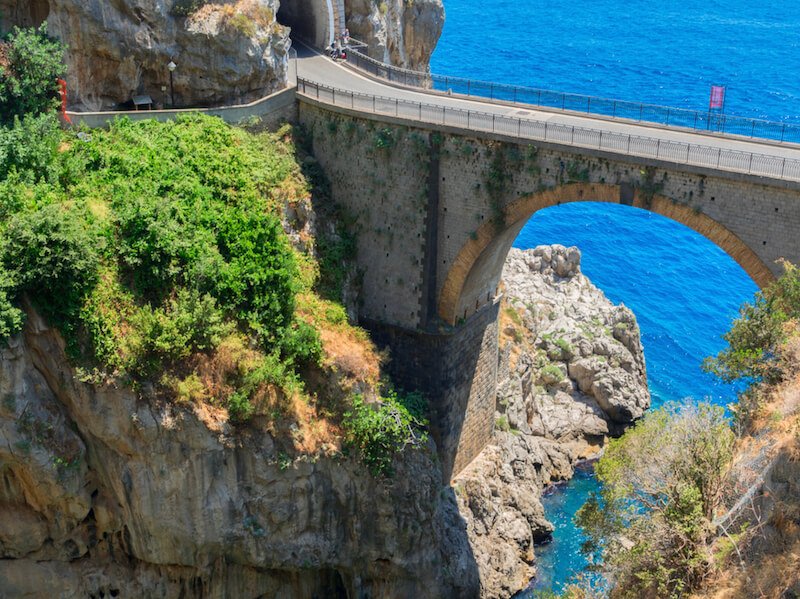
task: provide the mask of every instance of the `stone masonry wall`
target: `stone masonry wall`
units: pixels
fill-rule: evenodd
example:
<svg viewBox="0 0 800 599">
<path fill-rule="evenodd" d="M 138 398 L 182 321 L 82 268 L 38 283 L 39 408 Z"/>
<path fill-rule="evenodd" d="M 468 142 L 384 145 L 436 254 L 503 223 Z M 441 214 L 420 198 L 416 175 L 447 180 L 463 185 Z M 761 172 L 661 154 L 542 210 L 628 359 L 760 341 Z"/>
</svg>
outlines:
<svg viewBox="0 0 800 599">
<path fill-rule="evenodd" d="M 521 227 L 539 209 L 574 201 L 597 201 L 626 204 L 662 214 L 706 236 L 731 255 L 759 285 L 765 285 L 780 273 L 779 257 L 800 264 L 800 184 L 633 158 L 551 144 L 535 144 L 505 137 L 419 123 L 382 115 L 367 115 L 300 97 L 299 118 L 312 134 L 315 156 L 330 179 L 333 195 L 358 225 L 358 267 L 362 276 L 360 315 L 393 351 L 391 367 L 402 384 L 428 392 L 434 407 L 433 427 L 440 439 L 445 470 L 457 473 L 489 440 L 493 415 L 480 402 L 494 402 L 494 393 L 481 390 L 493 385 L 496 356 L 496 325 L 490 321 L 505 257 Z"/>
<path fill-rule="evenodd" d="M 450 272 L 461 260 L 466 271 L 482 261 L 481 270 L 494 274 L 475 277 L 459 290 L 452 312 L 457 319 L 470 314 L 492 299 L 499 279 L 500 265 L 521 226 L 538 209 L 570 201 L 605 201 L 633 205 L 663 214 L 704 234 L 731 254 L 760 285 L 782 271 L 776 261 L 780 256 L 796 263 L 800 262 L 800 246 L 796 232 L 800 224 L 800 190 L 791 185 L 781 186 L 760 184 L 749 178 L 713 176 L 648 165 L 637 165 L 601 157 L 530 145 L 515 145 L 484 139 L 447 136 L 443 143 L 440 170 L 440 230 L 438 256 L 437 296 L 441 297 Z M 489 243 L 474 244 L 474 251 L 464 252 L 471 241 L 485 235 Z M 575 194 L 569 187 L 581 187 L 582 195 Z"/>
<path fill-rule="evenodd" d="M 431 429 L 437 445 L 445 480 L 457 474 L 472 461 L 491 440 L 493 432 L 497 376 L 498 328 L 497 319 L 499 303 L 494 303 L 473 316 L 454 330 L 438 334 L 409 331 L 376 323 L 366 323 L 377 343 L 391 349 L 392 359 L 388 366 L 394 380 L 403 388 L 424 390 L 429 397 L 430 405 Z"/>
<path fill-rule="evenodd" d="M 398 128 L 382 127 L 377 124 L 329 112 L 300 103 L 300 120 L 312 137 L 314 154 L 329 179 L 333 196 L 347 211 L 356 224 L 358 239 L 357 265 L 362 276 L 362 292 L 359 314 L 366 319 L 414 330 L 421 325 L 423 270 L 425 255 L 430 145 L 427 132 L 417 133 Z"/>
</svg>

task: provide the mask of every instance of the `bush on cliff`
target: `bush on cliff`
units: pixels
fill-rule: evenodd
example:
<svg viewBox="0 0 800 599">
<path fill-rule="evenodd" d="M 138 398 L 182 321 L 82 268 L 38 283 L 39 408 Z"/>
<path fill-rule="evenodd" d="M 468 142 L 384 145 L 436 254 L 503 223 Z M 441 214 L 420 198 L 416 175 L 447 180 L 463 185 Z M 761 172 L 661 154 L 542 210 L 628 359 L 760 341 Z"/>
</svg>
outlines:
<svg viewBox="0 0 800 599">
<path fill-rule="evenodd" d="M 18 117 L 25 115 L 34 115 L 53 110 L 57 104 L 57 79 L 64 76 L 66 69 L 63 63 L 64 46 L 58 41 L 48 36 L 45 23 L 38 29 L 23 29 L 15 28 L 0 41 L 0 125 L 9 125 Z"/>
<path fill-rule="evenodd" d="M 232 422 L 255 421 L 302 451 L 336 448 L 341 441 L 354 448 L 374 472 L 389 473 L 393 453 L 420 442 L 421 417 L 393 394 L 368 407 L 356 393 L 378 387 L 380 357 L 364 332 L 349 325 L 344 308 L 331 299 L 341 293 L 343 264 L 354 241 L 340 235 L 314 252 L 315 240 L 302 233 L 295 249 L 280 220 L 287 207 L 309 201 L 310 185 L 297 161 L 292 129 L 254 135 L 213 118 L 190 114 L 168 123 L 115 121 L 107 131 L 61 132 L 53 116 L 24 117 L 0 132 L 0 342 L 22 329 L 26 299 L 63 332 L 71 357 L 80 365 L 88 380 L 99 381 L 110 375 L 163 397 L 225 407 Z"/>
<path fill-rule="evenodd" d="M 784 272 L 777 280 L 757 293 L 752 303 L 745 303 L 740 310 L 739 316 L 733 323 L 730 329 L 723 337 L 729 346 L 715 357 L 706 359 L 702 367 L 727 382 L 744 381 L 750 386 L 741 396 L 734 410 L 738 424 L 746 427 L 749 421 L 758 414 L 761 403 L 757 383 L 771 384 L 781 380 L 785 374 L 782 357 L 782 353 L 787 337 L 800 319 L 800 268 L 787 262 L 783 262 Z"/>
<path fill-rule="evenodd" d="M 287 396 L 298 392 L 296 369 L 319 361 L 322 347 L 312 319 L 299 316 L 296 297 L 313 294 L 314 277 L 301 272 L 300 264 L 310 261 L 293 250 L 279 220 L 280 203 L 286 194 L 304 191 L 292 150 L 270 134 L 251 135 L 215 119 L 193 115 L 167 123 L 117 121 L 106 131 L 76 134 L 60 131 L 53 116 L 25 117 L 0 131 L 0 339 L 5 339 L 22 328 L 22 299 L 26 297 L 65 335 L 71 355 L 81 362 L 138 382 L 150 381 L 163 393 L 172 394 L 177 387 L 193 389 L 193 395 L 229 405 L 239 417 L 253 412 L 243 407 L 271 385 Z M 187 385 L 186 380 L 199 380 L 197 355 L 218 356 L 218 347 L 227 339 L 242 350 L 215 371 L 209 364 L 203 390 Z M 268 355 L 280 368 L 259 367 Z"/>
<path fill-rule="evenodd" d="M 612 581 L 611 598 L 680 597 L 699 585 L 708 572 L 710 555 L 708 548 L 713 538 L 711 521 L 720 502 L 722 485 L 732 459 L 734 437 L 722 408 L 705 404 L 695 405 L 666 405 L 647 415 L 621 438 L 611 441 L 596 467 L 597 476 L 602 485 L 600 492 L 592 496 L 575 517 L 589 538 L 583 549 L 598 560 Z"/>
<path fill-rule="evenodd" d="M 424 414 L 426 407 L 422 396 L 416 393 L 401 394 L 391 391 L 375 403 L 366 403 L 361 395 L 353 397 L 352 408 L 344 414 L 343 425 L 345 432 L 345 441 L 348 446 L 357 450 L 368 467 L 375 475 L 391 475 L 393 456 L 407 447 L 418 447 L 425 443 L 427 436 L 422 430 L 426 423 Z"/>
</svg>

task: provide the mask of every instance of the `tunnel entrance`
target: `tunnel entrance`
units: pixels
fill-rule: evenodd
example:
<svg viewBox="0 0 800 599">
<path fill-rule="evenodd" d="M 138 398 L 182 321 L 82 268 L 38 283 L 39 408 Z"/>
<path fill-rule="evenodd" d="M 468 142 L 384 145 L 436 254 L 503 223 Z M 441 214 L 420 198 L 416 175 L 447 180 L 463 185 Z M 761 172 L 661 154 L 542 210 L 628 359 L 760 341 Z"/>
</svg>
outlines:
<svg viewBox="0 0 800 599">
<path fill-rule="evenodd" d="M 332 0 L 282 0 L 277 16 L 278 22 L 291 28 L 291 34 L 292 38 L 309 44 L 321 50 L 331 44 L 334 19 Z"/>
</svg>

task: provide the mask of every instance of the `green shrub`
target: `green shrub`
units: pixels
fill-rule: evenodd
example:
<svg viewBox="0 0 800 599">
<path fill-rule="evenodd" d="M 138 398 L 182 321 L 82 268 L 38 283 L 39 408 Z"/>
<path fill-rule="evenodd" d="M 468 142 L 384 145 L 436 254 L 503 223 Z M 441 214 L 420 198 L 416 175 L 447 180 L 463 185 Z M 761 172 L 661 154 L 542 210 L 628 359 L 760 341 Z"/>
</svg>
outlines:
<svg viewBox="0 0 800 599">
<path fill-rule="evenodd" d="M 298 365 L 314 363 L 318 364 L 322 356 L 322 345 L 318 333 L 313 327 L 304 321 L 300 320 L 296 320 L 293 325 L 285 330 L 281 344 L 282 356 L 285 363 L 291 365 Z"/>
<path fill-rule="evenodd" d="M 376 131 L 373 138 L 373 144 L 376 150 L 388 150 L 394 147 L 397 143 L 396 134 L 391 128 L 381 128 Z"/>
<path fill-rule="evenodd" d="M 0 181 L 7 179 L 12 174 L 16 175 L 17 183 L 22 182 L 35 183 L 41 181 L 50 181 L 55 180 L 57 149 L 62 138 L 59 124 L 56 117 L 51 114 L 36 115 L 30 114 L 20 118 L 16 117 L 8 127 L 0 127 Z"/>
<path fill-rule="evenodd" d="M 783 261 L 784 273 L 779 279 L 756 294 L 753 303 L 744 304 L 740 310 L 739 317 L 734 321 L 730 330 L 723 337 L 729 346 L 714 358 L 707 358 L 702 366 L 728 383 L 743 379 L 749 382 L 774 382 L 780 379 L 783 373 L 779 357 L 780 347 L 786 337 L 785 324 L 791 320 L 800 320 L 800 268 Z"/>
<path fill-rule="evenodd" d="M 214 260 L 208 254 L 214 246 L 213 237 L 208 230 L 194 226 L 185 206 L 179 202 L 161 202 L 149 197 L 140 197 L 118 202 L 115 206 L 118 236 L 118 254 L 124 270 L 130 277 L 136 290 L 147 299 L 158 300 L 171 290 L 174 285 L 184 283 L 192 274 L 193 266 L 203 258 L 206 264 Z M 203 272 L 198 272 L 196 276 L 202 276 Z"/>
<path fill-rule="evenodd" d="M 291 151 L 268 134 L 254 135 L 230 127 L 219 119 L 190 114 L 167 123 L 116 121 L 106 130 L 79 137 L 60 131 L 52 117 L 27 117 L 0 133 L 0 286 L 0 341 L 18 331 L 22 323 L 21 300 L 25 294 L 63 332 L 72 356 L 91 369 L 130 375 L 135 381 L 150 380 L 185 397 L 203 396 L 196 388 L 201 378 L 191 379 L 191 356 L 206 352 L 211 360 L 221 340 L 236 336 L 242 348 L 213 397 L 228 405 L 233 421 L 245 421 L 252 413 L 252 400 L 270 384 L 291 395 L 299 389 L 298 368 L 319 363 L 323 348 L 315 328 L 296 317 L 296 293 L 310 291 L 317 266 L 310 257 L 302 258 L 302 273 L 278 215 L 288 193 L 295 193 L 299 171 Z M 328 311 L 338 324 L 347 323 L 343 308 L 330 306 Z M 336 260 L 345 260 L 346 249 L 335 250 Z M 37 137 L 28 145 L 25 137 Z"/>
<path fill-rule="evenodd" d="M 611 597 L 679 597 L 698 587 L 710 567 L 711 519 L 720 503 L 722 484 L 732 460 L 734 437 L 722 408 L 705 404 L 669 405 L 648 414 L 622 437 L 611 441 L 596 467 L 596 475 L 602 486 L 577 513 L 576 520 L 589 537 L 583 550 L 595 557 L 602 556 L 603 566 L 615 583 Z"/>
<path fill-rule="evenodd" d="M 254 410 L 252 399 L 263 385 L 271 385 L 276 387 L 283 393 L 288 395 L 295 391 L 299 385 L 297 375 L 291 371 L 291 365 L 284 362 L 279 355 L 274 353 L 266 356 L 252 369 L 247 372 L 237 381 L 236 390 L 227 400 L 226 406 L 232 420 L 239 423 L 246 422 L 252 415 Z"/>
<path fill-rule="evenodd" d="M 228 24 L 235 29 L 247 37 L 251 38 L 255 36 L 256 32 L 256 22 L 250 17 L 242 13 L 236 13 L 228 19 Z"/>
<path fill-rule="evenodd" d="M 86 214 L 80 209 L 64 204 L 50 204 L 36 211 L 20 213 L 11 219 L 0 242 L 0 255 L 3 266 L 15 283 L 17 292 L 27 294 L 34 303 L 47 316 L 63 327 L 74 330 L 74 318 L 78 315 L 85 294 L 96 281 L 102 240 L 93 235 Z"/>
<path fill-rule="evenodd" d="M 246 210 L 229 211 L 223 218 L 217 240 L 220 253 L 227 261 L 221 267 L 215 286 L 215 291 L 222 304 L 232 311 L 241 322 L 245 323 L 268 344 L 275 344 L 292 322 L 299 274 L 286 237 L 276 216 L 262 212 Z"/>
<path fill-rule="evenodd" d="M 192 14 L 205 4 L 208 0 L 177 0 L 170 10 L 170 14 L 174 16 L 188 16 Z"/>
<path fill-rule="evenodd" d="M 47 36 L 46 23 L 38 29 L 20 29 L 15 27 L 0 43 L 4 45 L 9 67 L 0 67 L 0 125 L 10 125 L 15 118 L 25 115 L 34 115 L 54 109 L 57 104 L 57 79 L 63 76 L 66 70 L 63 61 L 64 46 L 58 41 Z"/>
<path fill-rule="evenodd" d="M 391 475 L 393 471 L 392 464 L 394 456 L 408 447 L 420 447 L 427 439 L 427 435 L 421 429 L 426 423 L 424 419 L 425 403 L 424 398 L 418 393 L 402 395 L 391 392 L 377 402 L 370 404 L 366 403 L 361 395 L 354 395 L 351 409 L 345 412 L 343 422 L 346 445 L 357 450 L 363 461 L 374 475 Z"/>
<path fill-rule="evenodd" d="M 10 294 L 12 293 L 15 286 L 8 273 L 7 273 L 0 264 L 0 341 L 6 340 L 11 336 L 15 334 L 21 329 L 23 321 L 23 312 L 12 304 Z"/>
<path fill-rule="evenodd" d="M 126 370 L 139 377 L 150 377 L 158 373 L 163 368 L 175 365 L 179 361 L 196 352 L 208 351 L 217 346 L 223 335 L 231 331 L 226 325 L 213 297 L 207 294 L 202 295 L 197 291 L 180 288 L 177 292 L 176 297 L 168 301 L 164 308 L 153 308 L 146 304 L 129 318 L 132 332 L 125 340 L 124 352 L 127 357 Z"/>
</svg>

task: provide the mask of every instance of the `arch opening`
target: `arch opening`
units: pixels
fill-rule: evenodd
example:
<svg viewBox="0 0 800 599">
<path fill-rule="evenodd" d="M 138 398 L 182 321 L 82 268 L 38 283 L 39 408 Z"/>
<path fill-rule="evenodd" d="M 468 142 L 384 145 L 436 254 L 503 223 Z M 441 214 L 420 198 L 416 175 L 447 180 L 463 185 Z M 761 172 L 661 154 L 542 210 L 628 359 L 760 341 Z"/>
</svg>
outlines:
<svg viewBox="0 0 800 599">
<path fill-rule="evenodd" d="M 619 185 L 588 183 L 571 183 L 549 190 L 521 197 L 507 205 L 504 210 L 504 223 L 502 228 L 491 222 L 483 225 L 463 246 L 447 272 L 438 296 L 438 314 L 446 323 L 453 324 L 468 317 L 493 300 L 496 295 L 505 258 L 525 223 L 539 210 L 565 203 L 593 201 L 619 204 L 621 195 Z M 665 217 L 681 224 L 704 236 L 735 260 L 758 286 L 762 287 L 774 280 L 774 275 L 758 255 L 730 230 L 703 213 L 658 194 L 643 198 L 637 189 L 632 200 L 624 203 Z"/>
</svg>

